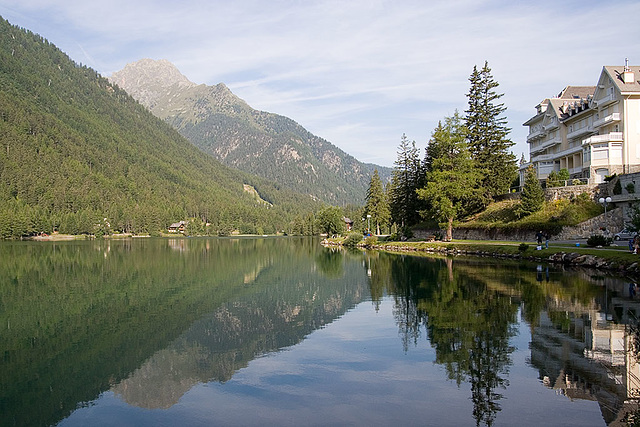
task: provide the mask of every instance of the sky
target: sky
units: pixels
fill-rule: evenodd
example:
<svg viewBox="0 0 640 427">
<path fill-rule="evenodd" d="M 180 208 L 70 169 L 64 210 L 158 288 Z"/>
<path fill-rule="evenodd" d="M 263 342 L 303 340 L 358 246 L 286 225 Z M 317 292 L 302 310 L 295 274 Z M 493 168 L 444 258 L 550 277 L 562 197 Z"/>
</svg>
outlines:
<svg viewBox="0 0 640 427">
<path fill-rule="evenodd" d="M 545 98 L 557 95 L 566 85 L 595 85 L 604 65 L 623 65 L 626 57 L 631 65 L 640 65 L 640 4 L 637 0 L 579 1 L 388 0 L 184 0 L 180 1 L 152 0 L 0 0 L 0 15 L 14 25 L 21 26 L 48 39 L 77 62 L 92 67 L 105 77 L 142 58 L 169 59 L 193 83 L 212 85 L 223 83 L 253 108 L 286 116 L 361 161 L 392 167 L 403 133 L 423 152 L 438 121 L 467 109 L 468 80 L 474 66 L 482 67 L 487 60 L 504 102 L 514 155 L 528 157 L 527 128 L 521 125 L 535 114 L 535 106 Z"/>
</svg>

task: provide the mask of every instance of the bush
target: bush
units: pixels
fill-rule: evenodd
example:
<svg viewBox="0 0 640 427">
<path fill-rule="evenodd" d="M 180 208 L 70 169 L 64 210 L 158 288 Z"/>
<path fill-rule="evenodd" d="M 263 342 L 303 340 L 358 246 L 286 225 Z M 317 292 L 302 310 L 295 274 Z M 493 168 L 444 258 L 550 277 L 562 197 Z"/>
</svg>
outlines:
<svg viewBox="0 0 640 427">
<path fill-rule="evenodd" d="M 587 245 L 592 247 L 601 246 L 609 246 L 613 241 L 613 239 L 605 236 L 603 235 L 591 235 L 587 240 Z"/>
<path fill-rule="evenodd" d="M 529 245 L 525 243 L 521 243 L 518 248 L 519 252 L 525 252 L 529 249 Z"/>
<path fill-rule="evenodd" d="M 361 233 L 357 232 L 351 232 L 353 233 L 349 233 L 343 242 L 343 246 L 348 247 L 355 247 L 361 242 L 363 237 Z"/>
<path fill-rule="evenodd" d="M 378 238 L 375 236 L 369 236 L 365 238 L 364 243 L 366 247 L 371 247 L 377 243 L 378 242 Z"/>
<path fill-rule="evenodd" d="M 628 183 L 625 188 L 628 193 L 631 194 L 635 193 L 635 187 L 634 183 L 630 182 L 632 183 Z"/>
<path fill-rule="evenodd" d="M 622 188 L 620 180 L 618 179 L 614 185 L 613 192 L 614 195 L 618 195 L 622 194 Z"/>
</svg>

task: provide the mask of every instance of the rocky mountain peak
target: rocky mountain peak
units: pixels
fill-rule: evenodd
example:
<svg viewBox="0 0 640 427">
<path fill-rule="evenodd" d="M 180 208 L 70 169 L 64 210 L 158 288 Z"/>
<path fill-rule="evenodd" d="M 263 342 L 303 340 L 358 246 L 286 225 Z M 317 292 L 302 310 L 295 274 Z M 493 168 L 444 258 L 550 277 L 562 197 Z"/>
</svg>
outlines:
<svg viewBox="0 0 640 427">
<path fill-rule="evenodd" d="M 160 96 L 170 90 L 183 90 L 197 86 L 192 82 L 178 70 L 178 68 L 166 59 L 156 60 L 146 58 L 126 65 L 121 71 L 114 72 L 109 79 L 127 92 L 135 98 L 142 104 L 150 108 L 154 106 Z"/>
</svg>

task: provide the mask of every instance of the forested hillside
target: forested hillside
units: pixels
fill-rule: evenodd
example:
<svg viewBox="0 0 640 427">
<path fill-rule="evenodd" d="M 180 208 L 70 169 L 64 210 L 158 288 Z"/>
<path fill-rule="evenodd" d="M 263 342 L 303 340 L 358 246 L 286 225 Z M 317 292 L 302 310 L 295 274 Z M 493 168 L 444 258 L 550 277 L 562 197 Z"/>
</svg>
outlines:
<svg viewBox="0 0 640 427">
<path fill-rule="evenodd" d="M 109 225 L 110 229 L 135 232 L 153 232 L 167 227 L 171 222 L 192 217 L 212 224 L 209 229 L 218 232 L 250 226 L 268 232 L 285 229 L 301 207 L 312 209 L 311 198 L 280 190 L 264 180 L 227 168 L 199 150 L 167 124 L 154 116 L 125 92 L 90 68 L 76 63 L 41 36 L 14 26 L 0 18 L 0 237 L 15 237 L 54 230 L 73 233 L 92 232 L 98 223 Z M 272 205 L 261 203 L 243 189 L 243 184 L 254 186 L 260 196 Z"/>
<path fill-rule="evenodd" d="M 143 59 L 126 67 L 109 78 L 146 106 L 157 116 L 166 121 L 197 146 L 229 166 L 264 177 L 292 190 L 304 193 L 331 204 L 362 204 L 373 171 L 377 168 L 382 179 L 386 182 L 390 176 L 390 169 L 360 162 L 325 140 L 312 134 L 294 121 L 286 117 L 254 109 L 235 95 L 222 83 L 215 86 L 197 85 L 191 82 L 166 60 Z"/>
</svg>

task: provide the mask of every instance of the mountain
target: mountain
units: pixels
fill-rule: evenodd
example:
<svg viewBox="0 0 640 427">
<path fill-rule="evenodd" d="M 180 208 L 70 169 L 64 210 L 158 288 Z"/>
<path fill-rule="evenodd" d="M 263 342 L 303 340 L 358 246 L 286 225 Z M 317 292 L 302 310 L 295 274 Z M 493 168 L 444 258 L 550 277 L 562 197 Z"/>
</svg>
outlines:
<svg viewBox="0 0 640 427">
<path fill-rule="evenodd" d="M 306 214 L 314 205 L 311 197 L 280 190 L 266 180 L 224 166 L 212 157 L 203 153 L 166 123 L 156 117 L 124 91 L 90 68 L 76 63 L 41 36 L 12 25 L 0 17 L 0 237 L 17 237 L 55 230 L 79 233 L 92 232 L 98 223 L 116 230 L 139 232 L 155 232 L 178 220 L 192 217 L 211 224 L 206 231 L 218 233 L 240 228 L 273 232 L 287 228 L 294 216 Z"/>
<path fill-rule="evenodd" d="M 158 117 L 170 124 L 200 149 L 232 167 L 269 179 L 290 189 L 308 194 L 328 203 L 341 205 L 363 203 L 373 170 L 377 169 L 383 181 L 388 180 L 392 171 L 388 168 L 362 163 L 325 140 L 312 134 L 294 121 L 284 116 L 256 110 L 234 94 L 222 83 L 212 86 L 195 84 L 182 75 L 176 67 L 168 61 L 145 59 L 127 65 L 120 71 L 113 73 L 109 80 L 125 90 Z"/>
</svg>

